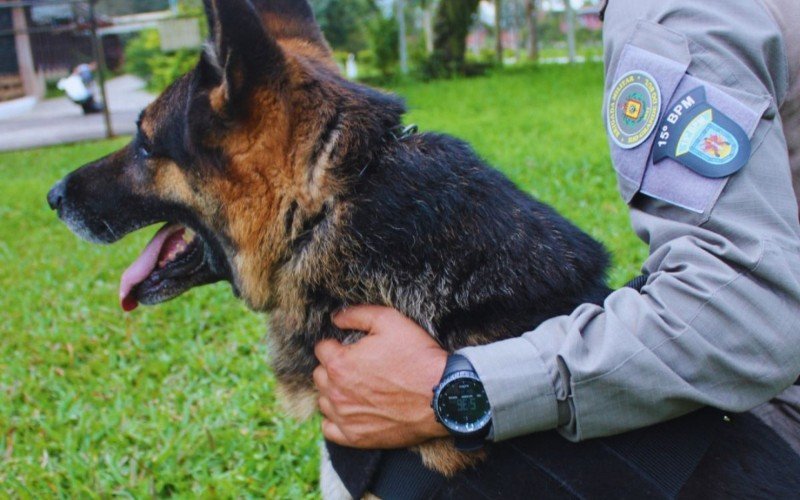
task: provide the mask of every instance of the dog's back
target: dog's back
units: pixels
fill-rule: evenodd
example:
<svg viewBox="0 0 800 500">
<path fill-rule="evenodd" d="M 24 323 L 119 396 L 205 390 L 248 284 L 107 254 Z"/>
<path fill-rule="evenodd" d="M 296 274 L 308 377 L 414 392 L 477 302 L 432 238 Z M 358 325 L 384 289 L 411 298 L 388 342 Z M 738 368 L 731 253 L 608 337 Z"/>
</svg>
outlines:
<svg viewBox="0 0 800 500">
<path fill-rule="evenodd" d="M 608 292 L 604 282 L 609 257 L 601 245 L 548 207 L 519 190 L 508 179 L 481 161 L 467 144 L 444 135 L 422 134 L 388 141 L 379 157 L 360 172 L 343 203 L 351 206 L 342 240 L 341 254 L 351 256 L 346 271 L 334 279 L 353 276 L 355 289 L 372 280 L 386 297 L 352 297 L 370 302 L 388 302 L 422 323 L 449 349 L 520 335 L 546 319 L 570 312 L 583 302 L 601 302 Z"/>
</svg>

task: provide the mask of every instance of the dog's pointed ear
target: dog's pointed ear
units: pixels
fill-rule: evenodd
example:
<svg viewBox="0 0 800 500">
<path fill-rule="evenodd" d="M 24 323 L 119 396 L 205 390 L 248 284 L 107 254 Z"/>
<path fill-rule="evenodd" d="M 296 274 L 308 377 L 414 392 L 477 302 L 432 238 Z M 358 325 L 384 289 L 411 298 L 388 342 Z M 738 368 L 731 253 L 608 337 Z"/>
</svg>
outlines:
<svg viewBox="0 0 800 500">
<path fill-rule="evenodd" d="M 208 25 L 208 31 L 210 36 L 213 37 L 217 24 L 217 20 L 214 5 L 212 0 L 203 0 L 203 4 L 206 17 Z"/>
<path fill-rule="evenodd" d="M 204 0 L 210 30 L 210 41 L 201 61 L 201 72 L 207 81 L 215 81 L 221 84 L 220 91 L 224 104 L 229 105 L 247 98 L 255 88 L 272 83 L 280 84 L 285 74 L 285 57 L 274 37 L 267 31 L 262 23 L 261 17 L 248 0 Z"/>
<path fill-rule="evenodd" d="M 315 19 L 312 7 L 307 0 L 253 0 L 253 4 L 259 13 L 268 32 L 278 39 L 300 39 L 312 44 L 329 54 L 329 47 Z"/>
</svg>

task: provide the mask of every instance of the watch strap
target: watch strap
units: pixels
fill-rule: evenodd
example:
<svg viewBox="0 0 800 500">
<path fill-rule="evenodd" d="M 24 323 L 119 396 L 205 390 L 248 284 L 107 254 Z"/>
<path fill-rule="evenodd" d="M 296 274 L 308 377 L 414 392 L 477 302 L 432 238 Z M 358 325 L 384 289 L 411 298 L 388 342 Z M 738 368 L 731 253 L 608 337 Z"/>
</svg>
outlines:
<svg viewBox="0 0 800 500">
<path fill-rule="evenodd" d="M 474 368 L 470 361 L 465 356 L 458 354 L 451 354 L 447 359 L 442 379 L 443 379 L 455 372 L 462 371 L 468 371 L 476 373 Z"/>
<path fill-rule="evenodd" d="M 459 435 L 454 435 L 454 443 L 456 448 L 460 451 L 471 452 L 481 450 L 485 445 L 488 434 L 492 425 L 490 423 L 486 427 L 475 433 L 467 436 Z"/>
</svg>

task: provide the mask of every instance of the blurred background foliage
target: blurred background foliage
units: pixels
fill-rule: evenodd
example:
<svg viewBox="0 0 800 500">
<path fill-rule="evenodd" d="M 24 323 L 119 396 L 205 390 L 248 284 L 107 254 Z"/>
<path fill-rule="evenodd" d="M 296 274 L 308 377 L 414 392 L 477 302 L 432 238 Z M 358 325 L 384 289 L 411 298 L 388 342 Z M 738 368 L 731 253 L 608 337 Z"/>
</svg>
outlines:
<svg viewBox="0 0 800 500">
<path fill-rule="evenodd" d="M 601 53 L 600 23 L 597 17 L 597 0 L 573 0 L 571 6 L 559 0 L 310 0 L 320 24 L 339 64 L 345 71 L 348 58 L 353 59 L 355 72 L 347 76 L 375 83 L 388 83 L 409 78 L 425 80 L 482 74 L 492 67 L 597 60 Z M 155 91 L 161 90 L 190 67 L 200 49 L 161 52 L 157 31 L 147 29 L 128 40 L 125 51 L 125 70 L 144 78 Z M 100 6 L 108 12 L 125 12 L 130 9 L 167 8 L 170 0 L 101 0 Z M 203 17 L 201 0 L 173 0 L 182 16 Z M 568 5 L 575 14 L 575 52 L 571 56 L 568 44 Z M 403 37 L 407 50 L 403 53 L 399 39 Z"/>
<path fill-rule="evenodd" d="M 188 72 L 196 65 L 198 57 L 198 50 L 184 49 L 168 53 L 162 52 L 158 30 L 150 29 L 141 32 L 126 45 L 125 71 L 141 77 L 147 81 L 149 88 L 155 91 L 161 91 L 180 76 Z"/>
<path fill-rule="evenodd" d="M 311 0 L 317 19 L 325 34 L 328 41 L 335 50 L 351 53 L 357 53 L 368 49 L 370 45 L 370 23 L 382 15 L 375 0 Z"/>
</svg>

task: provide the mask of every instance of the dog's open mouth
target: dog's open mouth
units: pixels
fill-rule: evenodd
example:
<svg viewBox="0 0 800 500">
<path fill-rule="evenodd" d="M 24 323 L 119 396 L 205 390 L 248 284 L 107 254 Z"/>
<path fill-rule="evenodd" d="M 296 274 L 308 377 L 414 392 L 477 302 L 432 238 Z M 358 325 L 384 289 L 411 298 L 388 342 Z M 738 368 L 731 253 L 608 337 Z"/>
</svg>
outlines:
<svg viewBox="0 0 800 500">
<path fill-rule="evenodd" d="M 174 298 L 191 288 L 218 281 L 220 277 L 212 270 L 207 254 L 209 250 L 204 240 L 196 233 L 185 226 L 178 224 L 168 224 L 159 230 L 140 255 L 122 275 L 119 293 L 121 307 L 129 312 L 137 308 L 139 304 L 154 305 Z"/>
</svg>

